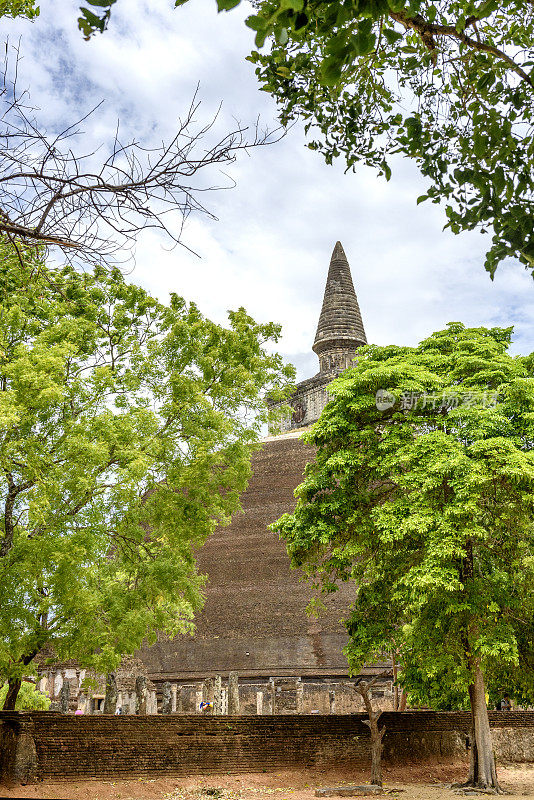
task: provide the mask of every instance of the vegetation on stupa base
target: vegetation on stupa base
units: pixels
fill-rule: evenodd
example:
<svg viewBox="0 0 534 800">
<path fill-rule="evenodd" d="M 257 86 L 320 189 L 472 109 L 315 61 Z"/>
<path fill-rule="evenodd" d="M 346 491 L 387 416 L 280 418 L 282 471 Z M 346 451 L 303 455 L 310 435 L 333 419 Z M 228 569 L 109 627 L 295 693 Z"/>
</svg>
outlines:
<svg viewBox="0 0 534 800">
<path fill-rule="evenodd" d="M 534 135 L 531 123 L 534 107 L 534 3 L 530 0 L 298 0 L 257 0 L 246 24 L 256 32 L 256 47 L 269 49 L 251 54 L 261 86 L 278 101 L 284 126 L 300 118 L 311 138 L 308 146 L 322 153 L 328 163 L 341 156 L 349 169 L 365 163 L 389 179 L 395 153 L 413 159 L 428 182 L 428 190 L 417 199 L 445 204 L 446 224 L 454 233 L 476 229 L 493 234 L 485 265 L 492 277 L 503 258 L 514 257 L 534 273 L 533 190 L 532 178 Z M 115 0 L 87 0 L 78 23 L 87 38 L 106 29 Z M 240 4 L 240 0 L 217 0 L 218 11 L 227 11 Z M 188 0 L 176 0 L 174 5 L 182 6 Z"/>
<path fill-rule="evenodd" d="M 534 702 L 534 380 L 532 358 L 510 355 L 511 328 L 468 328 L 453 322 L 415 347 L 366 347 L 359 351 L 357 364 L 328 386 L 333 399 L 305 439 L 317 447 L 317 461 L 307 466 L 304 481 L 296 492 L 298 502 L 294 514 L 284 515 L 273 527 L 285 541 L 292 566 L 300 569 L 324 593 L 333 592 L 340 581 L 354 581 L 354 603 L 347 613 L 349 640 L 346 653 L 353 674 L 385 652 L 398 652 L 402 671 L 401 682 L 415 700 L 436 707 L 457 707 L 459 697 L 472 708 L 474 728 L 470 782 L 481 787 L 497 787 L 485 693 L 512 689 L 519 701 Z"/>
<path fill-rule="evenodd" d="M 251 454 L 271 413 L 262 399 L 265 392 L 280 399 L 291 390 L 293 367 L 284 366 L 281 357 L 264 349 L 281 334 L 277 324 L 256 324 L 243 309 L 229 313 L 228 328 L 205 319 L 195 306 L 172 294 L 169 306 L 161 304 L 140 287 L 127 283 L 119 270 L 98 269 L 82 273 L 69 268 L 50 268 L 35 249 L 13 249 L 10 243 L 0 239 L 0 676 L 10 684 L 4 707 L 13 709 L 22 676 L 30 674 L 35 657 L 46 648 L 62 660 L 75 657 L 82 665 L 105 674 L 116 666 L 122 654 L 130 653 L 160 632 L 171 635 L 192 631 L 194 611 L 201 606 L 203 577 L 196 572 L 194 552 L 217 526 L 228 523 L 249 477 Z"/>
</svg>

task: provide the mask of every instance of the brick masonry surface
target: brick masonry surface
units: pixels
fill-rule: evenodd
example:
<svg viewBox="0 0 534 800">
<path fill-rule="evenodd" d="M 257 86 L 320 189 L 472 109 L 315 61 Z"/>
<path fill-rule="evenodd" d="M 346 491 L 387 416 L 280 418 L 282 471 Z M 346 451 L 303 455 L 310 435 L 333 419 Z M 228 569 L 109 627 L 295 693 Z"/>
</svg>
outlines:
<svg viewBox="0 0 534 800">
<path fill-rule="evenodd" d="M 4 757 L 0 756 L 4 779 L 14 774 L 7 761 L 16 750 L 14 739 L 24 739 L 24 753 L 30 752 L 29 739 L 34 739 L 36 757 L 32 777 L 22 763 L 17 768 L 28 783 L 36 779 L 121 778 L 128 776 L 185 775 L 273 770 L 285 767 L 352 764 L 366 767 L 369 762 L 369 734 L 362 715 L 239 717 L 197 717 L 184 715 L 132 717 L 113 716 L 83 717 L 52 712 L 0 712 L 0 734 L 4 747 Z M 386 759 L 391 762 L 412 763 L 428 759 L 449 759 L 465 756 L 470 714 L 461 712 L 385 712 L 379 721 L 388 729 L 384 741 Z M 491 712 L 490 718 L 496 741 L 504 741 L 506 759 L 514 760 L 514 738 L 521 741 L 517 760 L 531 760 L 534 755 L 534 712 Z"/>
<path fill-rule="evenodd" d="M 301 581 L 299 571 L 291 570 L 284 543 L 267 526 L 295 506 L 294 489 L 303 479 L 304 466 L 314 457 L 314 450 L 296 437 L 268 441 L 252 459 L 253 476 L 242 498 L 243 513 L 236 514 L 228 528 L 218 528 L 198 553 L 198 571 L 208 575 L 205 606 L 195 618 L 195 637 L 181 636 L 168 642 L 163 636 L 157 644 L 140 652 L 150 678 L 156 682 L 164 680 L 201 680 L 219 673 L 227 676 L 229 670 L 237 670 L 240 678 L 253 677 L 323 675 L 342 674 L 348 677 L 346 657 L 341 652 L 348 638 L 340 620 L 352 602 L 352 587 L 345 585 L 327 600 L 327 610 L 317 619 L 308 615 L 305 611 L 313 593 L 309 585 Z"/>
</svg>

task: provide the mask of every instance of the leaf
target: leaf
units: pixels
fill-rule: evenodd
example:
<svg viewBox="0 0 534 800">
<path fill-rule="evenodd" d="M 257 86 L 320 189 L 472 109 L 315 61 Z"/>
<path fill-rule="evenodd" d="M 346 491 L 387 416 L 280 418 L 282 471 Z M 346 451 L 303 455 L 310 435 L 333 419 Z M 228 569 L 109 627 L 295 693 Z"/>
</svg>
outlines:
<svg viewBox="0 0 534 800">
<path fill-rule="evenodd" d="M 279 66 L 276 71 L 279 76 L 286 78 L 290 78 L 291 76 L 291 72 L 288 68 L 284 66 Z"/>
<path fill-rule="evenodd" d="M 304 7 L 304 0 L 279 0 L 279 5 L 280 9 L 285 10 L 289 9 L 293 11 L 298 12 L 302 11 Z"/>
<path fill-rule="evenodd" d="M 474 11 L 474 16 L 481 18 L 488 16 L 499 8 L 499 0 L 486 0 Z"/>
<path fill-rule="evenodd" d="M 479 91 L 483 91 L 488 88 L 492 86 L 496 79 L 495 73 L 491 70 L 481 76 L 477 82 L 477 88 Z"/>
<path fill-rule="evenodd" d="M 341 62 L 337 56 L 330 56 L 323 60 L 321 67 L 321 73 L 322 81 L 327 85 L 333 85 L 341 78 Z"/>
<path fill-rule="evenodd" d="M 276 38 L 277 43 L 283 46 L 288 42 L 289 37 L 287 28 L 283 27 L 277 34 L 275 38 Z"/>
<path fill-rule="evenodd" d="M 85 24 L 85 30 L 90 32 L 92 30 L 98 30 L 103 33 L 105 29 L 105 18 L 102 19 L 88 9 L 81 7 L 80 10 L 83 16 L 78 21 L 80 26 Z"/>
<path fill-rule="evenodd" d="M 236 7 L 242 0 L 217 0 L 217 8 L 219 13 L 223 11 L 228 11 Z"/>
<path fill-rule="evenodd" d="M 500 166 L 494 170 L 493 175 L 493 182 L 495 189 L 498 194 L 502 193 L 505 187 L 505 176 L 503 168 Z"/>
<path fill-rule="evenodd" d="M 353 49 L 356 54 L 361 56 L 366 55 L 372 51 L 376 42 L 376 37 L 365 32 L 359 32 L 352 40 Z"/>
<path fill-rule="evenodd" d="M 252 15 L 246 18 L 245 23 L 248 27 L 256 31 L 262 31 L 266 29 L 267 25 L 266 19 L 258 15 Z"/>
<path fill-rule="evenodd" d="M 381 31 L 383 35 L 389 44 L 394 45 L 404 37 L 402 33 L 391 28 L 385 28 Z"/>
<path fill-rule="evenodd" d="M 475 132 L 473 140 L 473 150 L 475 154 L 478 158 L 482 158 L 486 152 L 486 139 L 479 132 Z"/>
</svg>

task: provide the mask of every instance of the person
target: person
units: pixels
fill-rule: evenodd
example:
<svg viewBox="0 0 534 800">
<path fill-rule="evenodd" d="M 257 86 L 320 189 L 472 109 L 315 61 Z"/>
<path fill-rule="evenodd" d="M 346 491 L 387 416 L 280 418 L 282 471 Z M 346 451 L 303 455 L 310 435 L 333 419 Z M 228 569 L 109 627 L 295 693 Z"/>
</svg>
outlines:
<svg viewBox="0 0 534 800">
<path fill-rule="evenodd" d="M 121 715 L 122 713 L 122 708 L 121 706 L 117 706 L 115 711 L 115 715 Z"/>
<path fill-rule="evenodd" d="M 79 708 L 75 710 L 75 715 L 83 715 L 83 709 Z"/>
<path fill-rule="evenodd" d="M 498 706 L 498 710 L 508 711 L 512 710 L 512 704 L 509 696 L 506 692 L 502 698 L 499 702 Z"/>
<path fill-rule="evenodd" d="M 199 710 L 202 712 L 206 712 L 213 708 L 213 702 L 209 701 L 202 701 L 199 706 Z"/>
</svg>

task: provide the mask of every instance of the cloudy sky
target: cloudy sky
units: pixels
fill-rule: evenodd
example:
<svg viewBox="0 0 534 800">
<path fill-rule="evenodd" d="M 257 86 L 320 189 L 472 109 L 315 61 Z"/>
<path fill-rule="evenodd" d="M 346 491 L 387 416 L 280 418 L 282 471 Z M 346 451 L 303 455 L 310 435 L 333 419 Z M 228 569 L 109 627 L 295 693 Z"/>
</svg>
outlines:
<svg viewBox="0 0 534 800">
<path fill-rule="evenodd" d="M 180 247 L 170 251 L 164 238 L 150 231 L 140 236 L 132 278 L 165 300 L 171 290 L 197 302 L 204 313 L 222 322 L 228 309 L 244 306 L 258 321 L 276 320 L 283 325 L 282 353 L 298 367 L 299 380 L 316 373 L 316 358 L 311 351 L 331 252 L 337 239 L 341 240 L 350 263 L 369 341 L 380 344 L 393 343 L 413 344 L 453 319 L 470 325 L 515 325 L 515 353 L 534 351 L 534 282 L 517 262 L 502 265 L 493 283 L 483 269 L 486 238 L 478 233 L 456 236 L 442 231 L 444 212 L 434 205 L 415 203 L 426 187 L 413 165 L 399 161 L 388 184 L 368 170 L 345 175 L 342 164 L 326 166 L 318 154 L 306 149 L 302 130 L 296 127 L 278 144 L 244 153 L 229 170 L 237 188 L 205 195 L 202 199 L 218 220 L 191 216 L 184 232 L 184 241 L 199 257 Z M 106 101 L 84 125 L 85 137 L 78 146 L 110 145 L 118 117 L 123 137 L 151 143 L 170 138 L 199 84 L 199 122 L 207 122 L 223 103 L 215 130 L 222 135 L 239 123 L 253 126 L 258 115 L 265 126 L 277 125 L 274 101 L 258 88 L 252 65 L 245 60 L 252 47 L 252 33 L 242 23 L 249 10 L 245 6 L 217 16 L 214 0 L 193 0 L 175 11 L 172 0 L 119 0 L 107 33 L 86 43 L 77 29 L 78 2 L 74 0 L 41 0 L 41 15 L 34 23 L 4 20 L 2 32 L 14 46 L 20 40 L 19 86 L 30 89 L 32 103 L 42 109 L 37 116 L 52 130 L 83 113 L 100 100 Z M 229 181 L 215 170 L 209 179 L 212 186 Z"/>
</svg>

